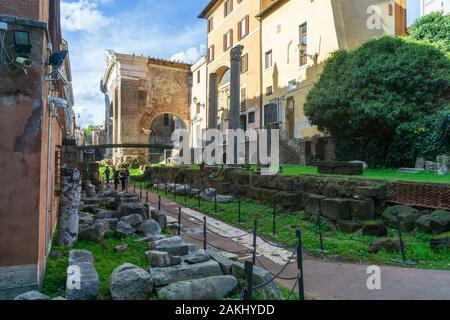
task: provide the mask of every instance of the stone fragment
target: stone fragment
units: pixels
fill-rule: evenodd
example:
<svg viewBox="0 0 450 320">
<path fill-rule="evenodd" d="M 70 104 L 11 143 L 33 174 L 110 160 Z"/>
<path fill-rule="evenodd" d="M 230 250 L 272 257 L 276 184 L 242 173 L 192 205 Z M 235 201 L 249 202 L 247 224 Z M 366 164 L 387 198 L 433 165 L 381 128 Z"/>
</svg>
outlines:
<svg viewBox="0 0 450 320">
<path fill-rule="evenodd" d="M 180 281 L 196 279 L 213 276 L 218 276 L 223 275 L 221 269 L 219 265 L 216 261 L 209 261 L 205 262 L 191 265 L 183 264 L 165 268 L 150 268 L 149 272 L 153 279 L 154 283 L 156 287 L 166 286 L 172 283 Z"/>
<path fill-rule="evenodd" d="M 86 241 L 96 242 L 99 243 L 103 239 L 105 234 L 109 229 L 109 225 L 106 221 L 99 220 L 94 223 L 95 224 L 89 225 L 80 229 L 79 238 L 79 240 Z"/>
<path fill-rule="evenodd" d="M 43 294 L 38 291 L 30 291 L 17 296 L 17 297 L 14 298 L 14 300 L 29 301 L 36 301 L 49 300 L 51 299 L 47 296 Z"/>
<path fill-rule="evenodd" d="M 121 239 L 129 237 L 133 235 L 136 231 L 137 230 L 127 223 L 120 221 L 117 225 L 115 232 L 115 237 L 119 239 Z"/>
<path fill-rule="evenodd" d="M 168 224 L 168 220 L 166 215 L 160 211 L 155 209 L 156 210 L 151 210 L 151 218 L 159 224 L 161 228 L 161 230 L 165 230 L 166 229 Z"/>
<path fill-rule="evenodd" d="M 93 256 L 89 251 L 81 250 L 72 250 L 69 254 L 69 266 L 67 270 L 66 295 L 66 300 L 95 300 L 98 293 L 99 287 L 99 276 L 95 269 Z"/>
<path fill-rule="evenodd" d="M 152 220 L 147 220 L 141 224 L 137 229 L 138 233 L 143 236 L 156 236 L 161 234 L 161 228 L 159 224 L 156 221 Z"/>
<path fill-rule="evenodd" d="M 208 261 L 211 259 L 209 255 L 205 251 L 201 250 L 190 254 L 184 257 L 183 256 L 183 261 L 189 264 L 194 264 Z"/>
<path fill-rule="evenodd" d="M 133 214 L 133 215 L 126 216 L 121 219 L 120 221 L 122 221 L 130 225 L 134 228 L 138 228 L 144 221 L 141 215 L 137 214 Z"/>
<path fill-rule="evenodd" d="M 215 276 L 206 278 L 175 282 L 158 291 L 158 298 L 161 300 L 184 301 L 213 300 L 219 300 L 226 297 L 236 288 L 238 283 L 236 278 L 232 276 Z"/>
<path fill-rule="evenodd" d="M 181 257 L 177 256 L 173 256 L 170 254 L 166 252 L 158 251 L 151 250 L 146 252 L 146 255 L 151 266 L 152 267 L 158 267 L 160 268 L 169 267 L 180 264 L 182 260 Z"/>
<path fill-rule="evenodd" d="M 347 199 L 335 198 L 328 198 L 321 201 L 321 215 L 333 221 L 344 220 L 351 220 L 350 207 L 349 203 Z"/>
<path fill-rule="evenodd" d="M 368 221 L 363 223 L 362 232 L 363 236 L 370 236 L 383 237 L 388 235 L 388 231 L 385 225 L 380 221 Z"/>
<path fill-rule="evenodd" d="M 382 215 L 383 220 L 387 226 L 397 229 L 397 215 L 400 219 L 400 225 L 402 230 L 409 232 L 413 230 L 416 222 L 420 218 L 420 213 L 417 209 L 404 205 L 399 205 L 390 207 L 385 210 Z"/>
<path fill-rule="evenodd" d="M 375 240 L 369 246 L 368 252 L 372 254 L 374 253 L 378 253 L 379 251 L 384 250 L 392 253 L 401 251 L 400 250 L 400 243 L 399 241 L 395 241 L 387 238 L 383 238 Z"/>
<path fill-rule="evenodd" d="M 148 300 L 153 291 L 153 282 L 149 273 L 142 269 L 132 264 L 125 264 L 113 270 L 110 280 L 110 290 L 113 300 Z"/>
</svg>

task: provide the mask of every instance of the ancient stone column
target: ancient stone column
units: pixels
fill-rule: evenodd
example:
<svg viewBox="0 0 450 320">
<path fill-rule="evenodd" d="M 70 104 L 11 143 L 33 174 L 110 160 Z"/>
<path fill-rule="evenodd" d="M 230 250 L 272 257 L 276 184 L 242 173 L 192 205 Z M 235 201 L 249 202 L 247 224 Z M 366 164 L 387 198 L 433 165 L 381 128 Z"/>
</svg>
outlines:
<svg viewBox="0 0 450 320">
<path fill-rule="evenodd" d="M 218 119 L 217 121 L 218 113 L 218 89 L 217 74 L 212 72 L 209 76 L 209 98 L 208 103 L 209 101 L 208 110 L 208 129 L 217 129 L 218 127 Z"/>
<path fill-rule="evenodd" d="M 231 49 L 231 59 L 230 82 L 230 101 L 229 124 L 229 129 L 236 130 L 240 128 L 240 99 L 241 101 L 240 92 L 240 82 L 241 58 L 243 47 L 244 46 L 238 45 Z"/>
<path fill-rule="evenodd" d="M 59 211 L 58 222 L 58 244 L 65 247 L 71 247 L 78 241 L 79 213 L 79 208 L 81 200 L 81 175 L 79 169 L 63 169 L 61 175 L 62 180 Z"/>
</svg>

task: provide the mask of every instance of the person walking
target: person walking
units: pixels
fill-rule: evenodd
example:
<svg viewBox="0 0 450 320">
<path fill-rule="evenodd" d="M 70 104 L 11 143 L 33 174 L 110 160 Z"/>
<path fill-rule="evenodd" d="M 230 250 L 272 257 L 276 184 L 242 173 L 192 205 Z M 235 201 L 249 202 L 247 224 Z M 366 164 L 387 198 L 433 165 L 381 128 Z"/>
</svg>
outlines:
<svg viewBox="0 0 450 320">
<path fill-rule="evenodd" d="M 123 191 L 125 191 L 126 190 L 127 176 L 126 172 L 122 171 L 120 171 L 119 178 L 121 182 L 122 190 Z"/>
<path fill-rule="evenodd" d="M 111 172 L 109 167 L 107 166 L 104 173 L 105 174 L 106 182 L 107 186 L 109 186 L 110 182 L 110 176 Z"/>
<path fill-rule="evenodd" d="M 118 186 L 120 182 L 119 176 L 119 172 L 116 170 L 114 173 L 114 183 L 115 191 L 119 190 L 118 189 Z"/>
</svg>

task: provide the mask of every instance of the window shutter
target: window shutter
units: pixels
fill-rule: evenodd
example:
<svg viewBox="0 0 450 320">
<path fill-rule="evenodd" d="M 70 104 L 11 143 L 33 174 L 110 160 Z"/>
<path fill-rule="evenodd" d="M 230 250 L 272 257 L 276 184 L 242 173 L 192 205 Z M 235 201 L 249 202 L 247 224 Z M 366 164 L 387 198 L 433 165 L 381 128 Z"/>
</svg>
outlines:
<svg viewBox="0 0 450 320">
<path fill-rule="evenodd" d="M 246 30 L 246 34 L 248 34 L 250 29 L 249 26 L 249 15 L 247 15 L 245 19 Z"/>
<path fill-rule="evenodd" d="M 230 14 L 233 10 L 233 0 L 229 0 L 230 2 Z"/>
<path fill-rule="evenodd" d="M 223 50 L 225 51 L 227 48 L 226 42 L 227 40 L 226 41 L 227 35 L 228 34 L 224 34 L 223 39 Z"/>
<path fill-rule="evenodd" d="M 231 28 L 230 33 L 230 47 L 233 47 L 233 31 Z"/>
<path fill-rule="evenodd" d="M 238 40 L 241 40 L 242 38 L 243 32 L 242 27 L 242 23 L 240 23 L 243 21 L 238 22 Z"/>
<path fill-rule="evenodd" d="M 215 58 L 215 45 L 212 45 L 212 62 Z"/>
</svg>

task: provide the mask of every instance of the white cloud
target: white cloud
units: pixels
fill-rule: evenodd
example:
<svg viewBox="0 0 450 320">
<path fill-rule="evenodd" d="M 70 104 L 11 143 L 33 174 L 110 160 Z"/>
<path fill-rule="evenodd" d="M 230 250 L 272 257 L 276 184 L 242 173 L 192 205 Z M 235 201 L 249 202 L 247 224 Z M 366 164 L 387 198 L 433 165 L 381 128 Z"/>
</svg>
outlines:
<svg viewBox="0 0 450 320">
<path fill-rule="evenodd" d="M 82 30 L 90 32 L 94 32 L 99 29 L 105 27 L 111 23 L 112 19 L 105 16 L 97 9 L 97 3 L 109 3 L 109 0 L 98 0 L 96 1 L 80 0 L 77 2 L 61 2 L 61 24 L 64 29 L 70 31 L 80 31 Z"/>
<path fill-rule="evenodd" d="M 199 46 L 201 47 L 191 47 L 185 51 L 182 51 L 172 55 L 171 60 L 177 60 L 182 61 L 188 63 L 193 63 L 199 60 L 201 56 L 205 54 L 206 46 L 204 45 Z"/>
</svg>

